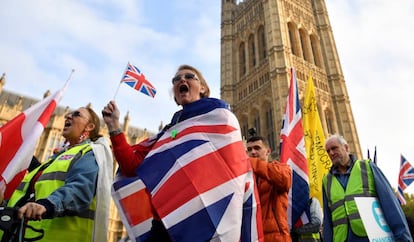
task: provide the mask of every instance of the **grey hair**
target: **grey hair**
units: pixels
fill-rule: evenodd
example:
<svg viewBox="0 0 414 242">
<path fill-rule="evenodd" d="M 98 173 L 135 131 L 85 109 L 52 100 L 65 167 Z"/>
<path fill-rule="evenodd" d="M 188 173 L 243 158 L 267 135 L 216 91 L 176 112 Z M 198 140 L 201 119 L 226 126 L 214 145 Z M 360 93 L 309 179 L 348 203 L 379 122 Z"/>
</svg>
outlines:
<svg viewBox="0 0 414 242">
<path fill-rule="evenodd" d="M 327 140 L 326 138 L 325 145 L 328 141 L 332 140 L 336 140 L 340 142 L 340 144 L 344 145 L 348 145 L 347 141 L 345 139 L 342 135 L 336 134 L 331 135 Z"/>
</svg>

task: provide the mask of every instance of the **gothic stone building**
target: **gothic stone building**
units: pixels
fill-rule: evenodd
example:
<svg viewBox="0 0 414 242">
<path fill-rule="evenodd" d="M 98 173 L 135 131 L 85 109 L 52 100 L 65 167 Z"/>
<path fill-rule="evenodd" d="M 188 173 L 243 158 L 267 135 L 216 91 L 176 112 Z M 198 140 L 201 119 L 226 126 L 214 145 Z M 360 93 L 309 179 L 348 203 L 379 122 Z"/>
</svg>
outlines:
<svg viewBox="0 0 414 242">
<path fill-rule="evenodd" d="M 243 135 L 247 136 L 249 128 L 255 127 L 259 135 L 267 137 L 273 151 L 272 157 L 276 157 L 283 117 L 289 85 L 290 76 L 289 71 L 292 66 L 295 70 L 297 75 L 299 94 L 302 105 L 307 80 L 310 72 L 314 81 L 318 109 L 324 131 L 326 136 L 336 133 L 342 134 L 349 143 L 351 152 L 361 156 L 361 150 L 348 94 L 324 0 L 222 0 L 221 25 L 221 98 L 228 102 L 239 120 Z"/>
</svg>

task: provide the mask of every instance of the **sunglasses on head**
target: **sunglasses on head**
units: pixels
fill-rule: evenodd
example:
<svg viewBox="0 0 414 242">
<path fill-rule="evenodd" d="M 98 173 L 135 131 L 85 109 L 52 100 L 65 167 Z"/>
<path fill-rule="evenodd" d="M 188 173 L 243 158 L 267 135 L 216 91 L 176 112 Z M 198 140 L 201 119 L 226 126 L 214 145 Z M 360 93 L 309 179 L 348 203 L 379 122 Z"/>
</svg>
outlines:
<svg viewBox="0 0 414 242">
<path fill-rule="evenodd" d="M 186 81 L 191 80 L 198 80 L 195 76 L 195 74 L 190 73 L 186 73 L 182 75 L 178 75 L 172 78 L 172 82 L 173 84 L 179 82 L 183 77 Z"/>
</svg>

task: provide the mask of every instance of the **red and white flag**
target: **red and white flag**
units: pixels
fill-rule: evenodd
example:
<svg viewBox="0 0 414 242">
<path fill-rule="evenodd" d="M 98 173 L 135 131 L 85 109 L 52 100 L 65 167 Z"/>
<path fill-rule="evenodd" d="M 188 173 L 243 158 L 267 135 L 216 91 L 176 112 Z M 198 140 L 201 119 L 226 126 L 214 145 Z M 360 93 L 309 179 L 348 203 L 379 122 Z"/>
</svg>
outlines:
<svg viewBox="0 0 414 242">
<path fill-rule="evenodd" d="M 5 199 L 9 198 L 24 176 L 34 153 L 36 145 L 43 131 L 62 96 L 70 80 L 70 76 L 62 89 L 40 101 L 15 117 L 0 128 L 0 175 L 0 189 L 6 188 L 4 196 Z"/>
</svg>

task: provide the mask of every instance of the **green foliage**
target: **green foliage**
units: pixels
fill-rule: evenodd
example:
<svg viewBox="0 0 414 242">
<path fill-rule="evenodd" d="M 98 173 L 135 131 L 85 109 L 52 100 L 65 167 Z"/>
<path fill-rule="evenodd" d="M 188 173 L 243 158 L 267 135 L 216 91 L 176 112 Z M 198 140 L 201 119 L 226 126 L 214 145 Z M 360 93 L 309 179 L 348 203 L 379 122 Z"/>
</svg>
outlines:
<svg viewBox="0 0 414 242">
<path fill-rule="evenodd" d="M 402 205 L 402 208 L 406 216 L 414 219 L 414 195 L 412 194 L 403 193 L 407 203 L 406 205 Z"/>
</svg>

